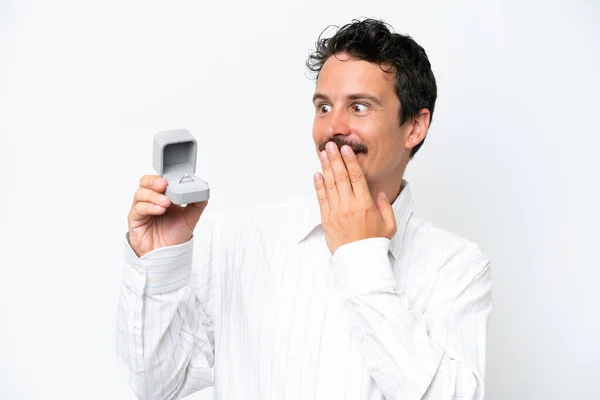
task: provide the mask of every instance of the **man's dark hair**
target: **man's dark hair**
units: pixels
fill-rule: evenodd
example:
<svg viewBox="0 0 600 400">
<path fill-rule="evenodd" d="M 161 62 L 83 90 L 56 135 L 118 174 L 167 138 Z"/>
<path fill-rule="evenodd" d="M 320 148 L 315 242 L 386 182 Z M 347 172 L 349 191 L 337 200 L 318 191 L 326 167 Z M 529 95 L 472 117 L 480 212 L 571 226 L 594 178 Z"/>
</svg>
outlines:
<svg viewBox="0 0 600 400">
<path fill-rule="evenodd" d="M 435 78 L 428 58 L 424 49 L 409 36 L 392 32 L 390 26 L 382 21 L 373 19 L 355 20 L 342 27 L 331 38 L 323 38 L 323 31 L 317 41 L 315 51 L 309 55 L 306 65 L 309 70 L 317 73 L 317 78 L 325 62 L 331 57 L 343 52 L 356 59 L 379 64 L 383 71 L 390 73 L 395 73 L 395 91 L 400 101 L 399 118 L 400 125 L 417 115 L 422 108 L 429 109 L 432 119 L 437 95 L 437 88 Z M 423 143 L 425 139 L 413 148 L 410 155 L 411 160 Z"/>
</svg>

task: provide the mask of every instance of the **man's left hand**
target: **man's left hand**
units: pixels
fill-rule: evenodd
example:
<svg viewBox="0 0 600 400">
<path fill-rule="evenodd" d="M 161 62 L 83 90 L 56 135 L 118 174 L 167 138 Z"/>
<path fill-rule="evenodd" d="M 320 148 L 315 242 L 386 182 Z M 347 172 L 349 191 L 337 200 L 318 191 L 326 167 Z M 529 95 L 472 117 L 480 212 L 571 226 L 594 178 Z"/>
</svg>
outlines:
<svg viewBox="0 0 600 400">
<path fill-rule="evenodd" d="M 329 142 L 326 146 L 327 150 L 320 153 L 323 174 L 316 172 L 314 182 L 320 207 L 322 224 L 328 247 L 332 254 L 342 245 L 356 241 L 376 237 L 384 237 L 391 239 L 396 232 L 396 223 L 392 207 L 384 193 L 379 191 L 376 203 L 372 197 L 363 171 L 356 156 L 350 147 L 346 145 L 342 146 L 341 154 L 334 142 Z"/>
</svg>

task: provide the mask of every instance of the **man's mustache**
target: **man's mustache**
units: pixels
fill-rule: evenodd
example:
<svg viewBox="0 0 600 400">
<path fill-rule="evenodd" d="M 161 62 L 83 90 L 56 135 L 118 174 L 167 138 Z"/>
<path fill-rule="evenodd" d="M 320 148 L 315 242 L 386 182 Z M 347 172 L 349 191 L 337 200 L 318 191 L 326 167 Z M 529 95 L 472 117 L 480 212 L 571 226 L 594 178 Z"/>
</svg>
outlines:
<svg viewBox="0 0 600 400">
<path fill-rule="evenodd" d="M 333 137 L 319 145 L 319 152 L 325 150 L 325 145 L 329 142 L 334 142 L 337 146 L 339 151 L 343 145 L 348 145 L 352 149 L 355 154 L 361 154 L 359 153 L 368 154 L 368 149 L 364 144 L 347 142 L 344 138 L 340 137 Z"/>
</svg>

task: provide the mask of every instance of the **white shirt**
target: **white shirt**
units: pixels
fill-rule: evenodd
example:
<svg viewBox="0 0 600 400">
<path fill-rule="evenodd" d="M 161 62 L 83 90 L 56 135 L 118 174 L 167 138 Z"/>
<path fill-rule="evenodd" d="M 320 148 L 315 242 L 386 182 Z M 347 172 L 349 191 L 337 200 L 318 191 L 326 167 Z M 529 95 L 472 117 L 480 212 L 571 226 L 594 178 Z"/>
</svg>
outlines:
<svg viewBox="0 0 600 400">
<path fill-rule="evenodd" d="M 125 265 L 118 317 L 117 344 L 119 356 L 129 371 L 129 384 L 140 399 L 177 399 L 213 384 L 215 399 L 455 399 L 483 399 L 484 387 L 487 321 L 491 310 L 490 263 L 476 244 L 439 228 L 413 214 L 410 188 L 405 180 L 403 190 L 393 204 L 398 229 L 393 239 L 371 238 L 343 245 L 331 256 L 324 238 L 316 195 L 266 207 L 245 208 L 217 222 L 212 229 L 197 228 L 193 239 L 183 244 L 157 249 L 138 258 L 125 239 Z"/>
</svg>

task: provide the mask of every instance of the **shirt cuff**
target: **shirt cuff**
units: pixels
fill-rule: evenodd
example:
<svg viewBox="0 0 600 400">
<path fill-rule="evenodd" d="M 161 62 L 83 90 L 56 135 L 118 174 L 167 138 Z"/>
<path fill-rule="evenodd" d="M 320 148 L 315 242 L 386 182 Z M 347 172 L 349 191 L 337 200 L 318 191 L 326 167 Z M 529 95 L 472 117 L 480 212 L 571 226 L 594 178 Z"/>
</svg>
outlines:
<svg viewBox="0 0 600 400">
<path fill-rule="evenodd" d="M 129 242 L 129 236 L 127 232 L 125 239 L 125 267 L 123 277 L 123 283 L 139 294 L 148 293 L 162 293 L 175 290 L 187 285 L 190 280 L 192 267 L 193 251 L 193 244 L 194 240 L 193 236 L 189 241 L 178 245 L 162 247 L 151 251 L 140 257 L 136 255 Z"/>
<path fill-rule="evenodd" d="M 393 289 L 398 285 L 393 273 L 388 255 L 391 240 L 381 237 L 365 239 L 340 246 L 333 255 L 331 263 L 331 271 L 333 275 L 333 288 L 346 299 L 357 295 Z"/>
</svg>

